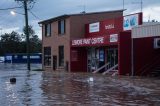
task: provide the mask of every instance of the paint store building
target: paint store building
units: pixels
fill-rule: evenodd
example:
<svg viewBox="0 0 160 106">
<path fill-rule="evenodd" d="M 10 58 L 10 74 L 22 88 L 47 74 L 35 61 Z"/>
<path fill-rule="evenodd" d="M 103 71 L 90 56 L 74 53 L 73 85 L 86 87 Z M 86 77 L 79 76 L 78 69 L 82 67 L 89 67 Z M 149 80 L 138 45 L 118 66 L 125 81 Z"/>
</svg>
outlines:
<svg viewBox="0 0 160 106">
<path fill-rule="evenodd" d="M 132 14 L 127 16 L 123 16 L 123 10 L 116 10 L 114 11 L 100 12 L 80 14 L 76 14 L 64 15 L 40 22 L 39 24 L 42 24 L 43 53 L 42 59 L 43 69 L 48 70 L 65 70 L 71 72 L 95 72 L 93 73 L 100 72 L 106 74 L 110 72 L 113 74 L 117 73 L 121 75 L 138 75 L 142 74 L 141 72 L 145 73 L 149 73 L 148 71 L 144 72 L 142 68 L 152 60 L 152 58 L 146 58 L 145 53 L 141 53 L 143 49 L 141 47 L 145 41 L 149 37 L 150 40 L 147 40 L 147 46 L 152 45 L 152 48 L 146 49 L 146 52 L 152 49 L 151 54 L 147 53 L 153 57 L 159 53 L 159 49 L 154 47 L 155 38 L 158 39 L 160 35 L 159 31 L 154 37 L 152 33 L 148 34 L 147 30 L 153 28 L 147 27 L 146 31 L 143 30 L 146 34 L 138 32 L 145 26 L 140 26 L 142 23 L 142 13 Z M 155 63 L 150 63 L 150 67 L 157 66 Z M 132 28 L 137 25 L 138 27 Z M 145 34 L 148 35 L 146 38 Z"/>
</svg>

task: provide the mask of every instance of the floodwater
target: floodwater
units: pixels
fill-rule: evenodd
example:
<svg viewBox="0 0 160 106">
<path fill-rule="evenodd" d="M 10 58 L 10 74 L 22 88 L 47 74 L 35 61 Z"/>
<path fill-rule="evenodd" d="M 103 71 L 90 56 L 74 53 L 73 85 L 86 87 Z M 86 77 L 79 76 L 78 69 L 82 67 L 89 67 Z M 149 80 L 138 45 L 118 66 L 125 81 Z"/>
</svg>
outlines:
<svg viewBox="0 0 160 106">
<path fill-rule="evenodd" d="M 24 64 L 19 64 L 21 65 L 16 64 L 10 65 L 12 64 L 0 64 L 0 106 L 160 106 L 160 79 L 156 78 L 148 78 L 120 76 L 114 77 L 98 74 L 86 73 L 82 73 L 50 72 L 40 72 L 32 71 L 28 72 Z M 10 84 L 9 79 L 15 77 L 17 80 L 16 84 Z M 32 68 L 36 68 L 40 67 L 40 65 L 32 65 Z"/>
</svg>

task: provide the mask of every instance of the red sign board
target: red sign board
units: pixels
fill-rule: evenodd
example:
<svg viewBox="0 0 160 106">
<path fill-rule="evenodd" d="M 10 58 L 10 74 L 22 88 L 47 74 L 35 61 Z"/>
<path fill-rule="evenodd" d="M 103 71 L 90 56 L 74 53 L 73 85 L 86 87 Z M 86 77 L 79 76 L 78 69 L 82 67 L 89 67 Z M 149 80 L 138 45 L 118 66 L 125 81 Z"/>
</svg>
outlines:
<svg viewBox="0 0 160 106">
<path fill-rule="evenodd" d="M 117 45 L 118 43 L 118 34 L 117 36 L 117 40 L 110 40 L 114 38 L 112 36 L 114 35 L 108 35 L 106 36 L 101 36 L 97 37 L 87 38 L 82 39 L 72 40 L 71 45 L 73 46 L 71 47 L 84 46 L 92 46 L 107 45 Z"/>
<path fill-rule="evenodd" d="M 112 19 L 108 19 L 103 21 L 98 22 L 96 22 L 100 24 L 99 27 L 99 31 L 95 31 L 95 32 L 89 30 L 92 28 L 90 28 L 92 24 L 86 24 L 86 33 L 85 37 L 98 37 L 100 35 L 106 35 L 115 34 L 120 32 L 123 31 L 123 17 L 119 17 L 119 18 Z"/>
</svg>

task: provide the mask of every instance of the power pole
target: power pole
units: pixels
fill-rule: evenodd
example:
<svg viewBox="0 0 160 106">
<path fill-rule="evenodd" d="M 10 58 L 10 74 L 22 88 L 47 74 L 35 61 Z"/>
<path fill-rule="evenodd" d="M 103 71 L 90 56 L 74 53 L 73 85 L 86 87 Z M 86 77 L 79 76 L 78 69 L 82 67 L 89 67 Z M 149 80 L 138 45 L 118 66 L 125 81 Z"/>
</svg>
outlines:
<svg viewBox="0 0 160 106">
<path fill-rule="evenodd" d="M 143 10 L 143 1 L 142 0 L 139 2 L 131 2 L 134 4 L 140 4 L 141 8 L 141 13 Z"/>
<path fill-rule="evenodd" d="M 27 4 L 27 0 L 24 0 L 23 4 L 24 3 L 25 18 L 26 30 L 26 36 L 27 50 L 27 69 L 30 70 L 30 45 L 29 36 L 28 23 L 28 13 Z"/>
<path fill-rule="evenodd" d="M 27 51 L 27 68 L 30 72 L 31 69 L 30 66 L 30 44 L 29 37 L 29 33 L 28 26 L 29 28 L 28 21 L 28 13 L 27 2 L 30 0 L 16 0 L 14 1 L 19 1 L 23 2 L 24 10 L 25 14 L 24 12 L 25 20 L 26 33 L 26 37 Z"/>
<path fill-rule="evenodd" d="M 143 10 L 142 11 L 143 5 L 143 1 L 141 0 L 140 4 L 141 2 L 141 13 Z"/>
<path fill-rule="evenodd" d="M 123 1 L 123 11 L 124 9 L 124 0 Z"/>
</svg>

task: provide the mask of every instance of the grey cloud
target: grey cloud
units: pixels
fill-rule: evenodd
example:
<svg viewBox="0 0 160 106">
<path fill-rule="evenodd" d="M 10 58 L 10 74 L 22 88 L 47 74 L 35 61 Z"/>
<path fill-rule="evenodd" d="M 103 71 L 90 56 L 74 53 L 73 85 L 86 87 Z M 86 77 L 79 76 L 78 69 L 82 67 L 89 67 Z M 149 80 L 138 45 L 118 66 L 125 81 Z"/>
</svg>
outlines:
<svg viewBox="0 0 160 106">
<path fill-rule="evenodd" d="M 86 10 L 87 12 L 100 11 L 114 10 L 118 9 L 122 9 L 123 5 L 122 6 L 123 0 L 36 0 L 36 2 L 33 9 L 31 10 L 35 15 L 43 20 L 46 19 L 54 17 L 60 15 L 72 13 L 78 13 L 83 11 L 83 6 L 85 3 Z M 20 31 L 21 30 L 24 24 L 24 17 L 19 15 L 19 16 L 14 17 L 10 16 L 9 11 L 0 11 L 0 26 L 8 26 L 12 25 L 13 26 L 17 26 L 21 27 Z M 140 0 L 124 0 L 125 2 L 125 9 L 127 9 L 126 13 L 129 13 L 138 10 L 139 12 L 140 8 L 140 4 L 133 4 L 133 2 L 140 2 Z M 148 8 L 156 6 L 160 6 L 160 0 L 143 0 L 143 8 Z M 17 6 L 20 4 L 18 4 L 12 0 L 0 0 L 0 8 L 4 8 Z M 36 25 L 36 20 L 41 21 L 37 19 L 31 14 L 29 12 L 29 16 L 30 24 L 32 24 L 36 30 L 40 30 L 38 23 Z M 23 12 L 23 9 L 16 9 L 16 11 L 21 12 Z"/>
</svg>

